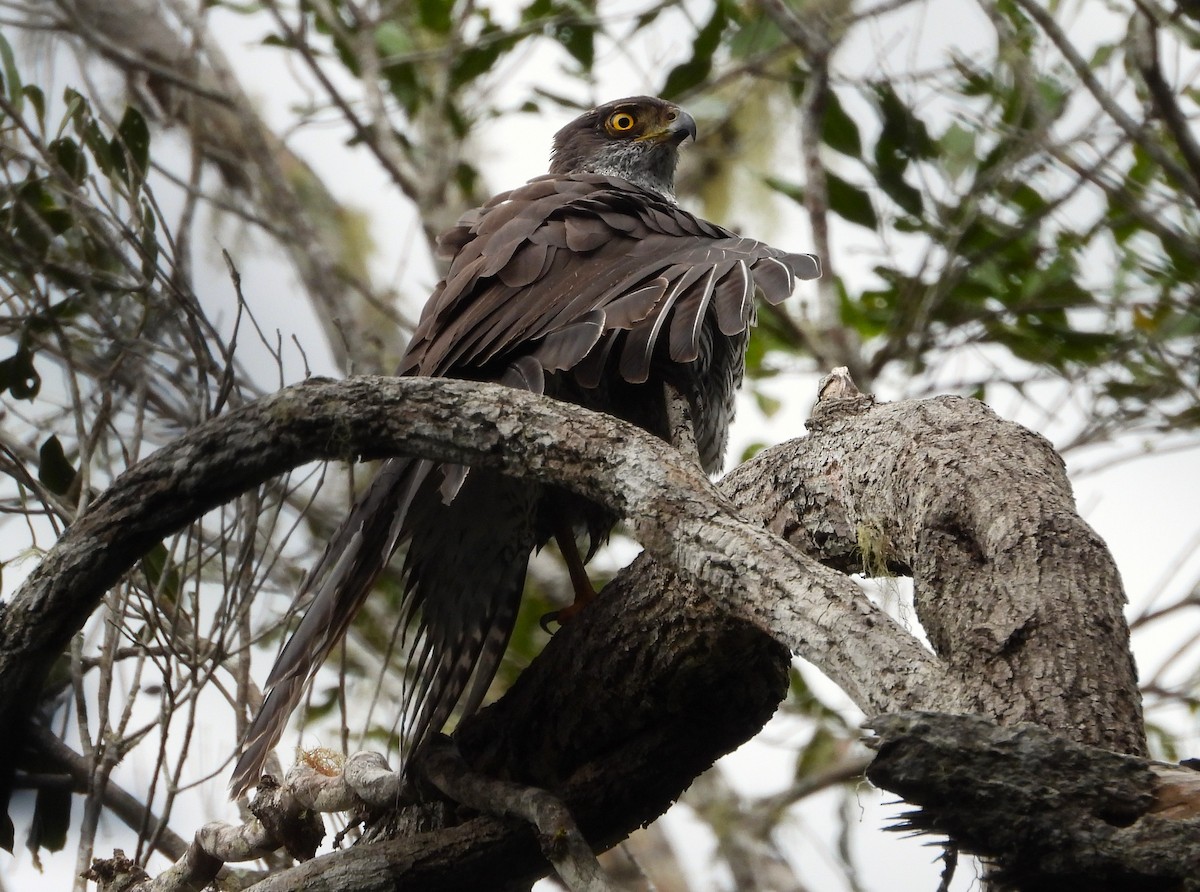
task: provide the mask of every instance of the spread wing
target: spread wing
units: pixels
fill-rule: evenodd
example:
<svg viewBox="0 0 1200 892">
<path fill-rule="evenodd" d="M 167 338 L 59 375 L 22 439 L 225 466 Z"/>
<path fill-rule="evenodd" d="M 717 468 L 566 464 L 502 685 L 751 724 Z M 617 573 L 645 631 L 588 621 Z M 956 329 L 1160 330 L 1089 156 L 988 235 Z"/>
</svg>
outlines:
<svg viewBox="0 0 1200 892">
<path fill-rule="evenodd" d="M 813 278 L 820 272 L 814 257 L 780 251 L 696 218 L 656 195 L 615 179 L 592 175 L 540 177 L 472 212 L 441 238 L 441 247 L 453 263 L 427 305 L 399 373 L 498 381 L 535 392 L 544 391 L 548 373 L 568 374 L 585 391 L 614 374 L 630 384 L 644 384 L 663 362 L 687 366 L 712 345 L 715 335 L 742 336 L 753 320 L 756 293 L 775 304 L 790 296 L 796 278 Z M 410 651 L 416 676 L 403 705 L 409 756 L 443 724 L 470 684 L 467 712 L 476 707 L 500 663 L 521 594 L 529 551 L 539 543 L 537 490 L 488 474 L 449 466 L 438 471 L 428 462 L 398 458 L 387 461 L 305 582 L 299 597 L 313 593 L 313 601 L 272 671 L 268 699 L 247 733 L 231 787 L 238 793 L 254 783 L 309 680 L 342 636 L 398 544 L 409 540 L 402 616 L 419 623 Z"/>
<path fill-rule="evenodd" d="M 517 190 L 500 195 L 441 237 L 442 249 L 454 259 L 449 272 L 427 306 L 400 371 L 404 374 L 474 377 L 487 370 L 501 374 L 521 357 L 533 357 L 544 372 L 572 371 L 585 386 L 593 386 L 611 356 L 622 379 L 635 384 L 647 381 L 653 360 L 664 342 L 670 362 L 687 363 L 696 360 L 706 319 L 726 336 L 741 334 L 752 322 L 755 293 L 774 305 L 790 296 L 796 279 L 820 275 L 816 257 L 777 250 L 697 218 L 660 197 L 606 176 L 542 177 Z"/>
</svg>

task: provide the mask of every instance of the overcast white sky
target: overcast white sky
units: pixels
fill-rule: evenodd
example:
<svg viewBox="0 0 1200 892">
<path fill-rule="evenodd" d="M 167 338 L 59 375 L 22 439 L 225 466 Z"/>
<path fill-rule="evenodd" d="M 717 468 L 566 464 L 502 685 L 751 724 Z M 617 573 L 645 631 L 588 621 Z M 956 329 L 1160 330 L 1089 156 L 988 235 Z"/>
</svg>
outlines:
<svg viewBox="0 0 1200 892">
<path fill-rule="evenodd" d="M 1080 509 L 1112 549 L 1135 607 L 1160 590 L 1164 599 L 1200 574 L 1200 561 L 1195 554 L 1199 527 L 1195 506 L 1200 503 L 1200 453 L 1195 448 L 1084 474 L 1080 471 L 1106 462 L 1105 452 L 1096 450 L 1070 458 Z M 411 210 L 362 151 L 344 148 L 345 132 L 330 128 L 299 131 L 289 139 L 343 202 L 370 214 L 373 236 L 380 249 L 373 266 L 381 281 L 395 281 L 407 294 L 425 295 L 435 282 Z M 339 374 L 320 345 L 319 331 L 307 309 L 294 302 L 286 266 L 266 248 L 224 225 L 213 233 L 197 277 L 205 301 L 226 302 L 229 285 L 218 249 L 228 247 L 243 276 L 243 289 L 263 328 L 301 339 L 314 374 Z M 276 50 L 259 46 L 258 19 L 219 13 L 213 17 L 221 43 L 270 122 L 281 132 L 292 123 L 291 104 L 305 100 L 301 74 Z M 938 851 L 878 829 L 897 811 L 881 808 L 878 794 L 863 785 L 857 849 L 864 854 L 862 884 L 865 890 L 935 889 Z M 896 27 L 863 36 L 864 45 L 843 54 L 847 58 L 875 61 L 882 50 L 896 55 L 896 66 L 913 58 L 931 58 L 950 42 L 969 52 L 972 40 L 982 40 L 977 7 L 950 0 L 920 5 Z M 637 52 L 601 51 L 595 90 L 585 101 L 653 91 L 663 72 L 690 54 L 689 34 L 665 16 L 654 33 L 639 39 Z M 568 117 L 512 116 L 482 128 L 477 141 L 486 148 L 485 177 L 498 190 L 543 173 L 551 135 Z M 794 854 L 802 877 L 815 890 L 840 890 L 833 864 L 836 794 L 826 794 L 805 805 L 781 836 Z M 748 795 L 776 791 L 790 782 L 796 737 L 804 732 L 793 723 L 775 722 L 756 741 L 724 762 L 733 783 Z M 744 399 L 729 454 L 736 455 L 751 441 L 775 442 L 802 434 L 804 417 L 814 398 L 815 375 L 782 375 L 769 386 L 787 407 L 769 420 Z M 1200 625 L 1194 617 L 1181 616 L 1166 628 L 1151 628 L 1135 636 L 1135 651 L 1144 676 L 1157 670 L 1165 655 Z M 552 81 L 562 54 L 545 47 L 510 68 L 502 94 L 520 99 L 529 83 Z M 738 223 L 748 234 L 794 250 L 809 250 L 808 234 L 799 215 L 785 217 L 770 231 L 753 231 L 754 219 L 743 211 Z M 669 817 L 668 828 L 689 850 L 688 864 L 698 877 L 707 875 L 706 842 L 684 811 Z M 833 233 L 834 261 L 847 280 L 856 281 L 857 249 L 853 227 L 837 226 Z M 1034 427 L 1054 441 L 1068 429 L 1003 398 L 992 402 L 997 412 Z M 1194 756 L 1200 748 L 1196 718 L 1173 714 L 1169 720 Z M 55 860 L 41 881 L 63 889 L 69 881 Z M 1164 584 L 1166 568 L 1187 552 L 1186 569 Z M 112 839 L 97 846 L 128 845 L 112 822 L 105 822 Z M 971 887 L 970 865 L 963 864 L 954 889 Z M 15 881 L 35 882 L 24 854 Z M 292 381 L 302 376 L 303 366 L 295 354 L 289 371 Z M 566 80 L 554 83 L 554 90 L 576 89 Z M 176 819 L 176 829 L 187 837 L 192 831 Z"/>
</svg>

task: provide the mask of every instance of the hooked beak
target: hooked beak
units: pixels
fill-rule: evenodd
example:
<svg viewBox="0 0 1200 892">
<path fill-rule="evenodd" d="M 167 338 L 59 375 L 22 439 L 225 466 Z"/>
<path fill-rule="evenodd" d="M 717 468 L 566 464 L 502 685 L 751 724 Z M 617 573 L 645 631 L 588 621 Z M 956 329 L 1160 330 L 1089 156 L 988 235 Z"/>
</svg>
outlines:
<svg viewBox="0 0 1200 892">
<path fill-rule="evenodd" d="M 693 117 L 683 109 L 675 108 L 671 111 L 674 117 L 668 121 L 660 128 L 646 133 L 638 139 L 651 141 L 658 143 L 668 143 L 674 146 L 678 146 L 690 136 L 694 142 L 697 136 L 697 126 Z"/>
<path fill-rule="evenodd" d="M 667 129 L 667 138 L 677 146 L 690 136 L 694 143 L 697 138 L 697 126 L 693 117 L 682 109 L 677 109 L 677 116 Z"/>
</svg>

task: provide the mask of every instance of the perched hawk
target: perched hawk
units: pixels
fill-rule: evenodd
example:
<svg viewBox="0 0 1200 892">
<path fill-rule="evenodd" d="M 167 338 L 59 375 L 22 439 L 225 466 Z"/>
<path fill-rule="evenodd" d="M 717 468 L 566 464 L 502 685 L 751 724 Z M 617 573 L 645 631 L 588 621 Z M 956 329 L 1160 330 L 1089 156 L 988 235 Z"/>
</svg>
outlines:
<svg viewBox="0 0 1200 892">
<path fill-rule="evenodd" d="M 499 382 L 615 415 L 666 439 L 668 432 L 665 383 L 690 402 L 700 460 L 708 473 L 719 471 L 758 293 L 774 305 L 790 296 L 796 279 L 820 274 L 815 257 L 778 250 L 699 219 L 676 205 L 673 184 L 679 144 L 696 134 L 694 118 L 668 101 L 638 96 L 599 106 L 572 121 L 555 135 L 550 172 L 471 211 L 438 241 L 451 266 L 428 302 L 398 373 Z M 339 640 L 397 547 L 406 542 L 404 616 L 418 630 L 410 650 L 415 681 L 405 694 L 403 733 L 408 757 L 445 723 L 464 694 L 467 714 L 477 708 L 497 668 L 513 628 L 531 551 L 556 537 L 571 567 L 577 591 L 587 586 L 575 542 L 575 534 L 588 534 L 588 558 L 616 522 L 605 509 L 563 490 L 426 460 L 397 458 L 386 461 L 302 586 L 313 600 L 268 677 L 269 695 L 249 730 L 230 786 L 238 794 L 253 786 L 307 683 Z"/>
</svg>

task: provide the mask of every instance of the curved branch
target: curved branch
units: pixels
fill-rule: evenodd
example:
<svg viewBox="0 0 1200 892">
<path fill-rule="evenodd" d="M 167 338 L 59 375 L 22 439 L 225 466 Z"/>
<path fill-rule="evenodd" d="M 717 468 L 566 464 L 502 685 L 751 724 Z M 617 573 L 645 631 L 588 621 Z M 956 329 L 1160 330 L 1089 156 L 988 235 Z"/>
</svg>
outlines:
<svg viewBox="0 0 1200 892">
<path fill-rule="evenodd" d="M 0 715 L 9 720 L 21 714 L 48 668 L 108 590 L 133 563 L 161 539 L 254 486 L 307 462 L 407 454 L 497 469 L 514 476 L 565 486 L 617 510 L 648 551 L 722 593 L 723 606 L 772 632 L 791 649 L 820 666 L 868 711 L 933 705 L 926 691 L 938 687 L 942 677 L 934 659 L 904 630 L 871 605 L 851 582 L 734 515 L 730 504 L 692 464 L 659 439 L 613 418 L 502 386 L 438 379 L 362 377 L 336 382 L 314 378 L 205 423 L 122 474 L 60 540 L 17 593 L 0 622 Z M 860 635 L 883 652 L 901 654 L 910 668 L 904 691 L 878 702 L 878 666 L 840 662 L 838 643 L 849 635 Z"/>
<path fill-rule="evenodd" d="M 619 420 L 501 386 L 435 379 L 357 378 L 338 383 L 315 378 L 207 422 L 124 473 L 65 534 L 17 594 L 0 624 L 0 713 L 12 727 L 24 727 L 46 671 L 107 590 L 149 548 L 207 511 L 291 468 L 316 459 L 371 458 L 404 453 L 503 470 L 511 475 L 562 485 L 609 505 L 626 518 L 648 551 L 693 578 L 759 631 L 736 631 L 743 643 L 729 650 L 754 678 L 774 677 L 773 683 L 732 680 L 740 693 L 731 701 L 715 677 L 688 687 L 719 694 L 726 702 L 702 709 L 708 728 L 689 736 L 692 754 L 659 778 L 632 820 L 647 820 L 668 804 L 696 773 L 755 732 L 773 711 L 786 685 L 786 651 L 776 650 L 764 630 L 816 662 L 868 709 L 953 708 L 960 698 L 949 693 L 935 659 L 909 634 L 872 605 L 852 582 L 731 513 L 732 506 L 689 461 L 663 442 Z M 682 616 L 686 638 L 706 611 L 717 631 L 688 639 L 703 650 L 730 639 L 722 614 L 704 596 L 667 593 L 679 580 L 655 575 L 630 575 L 632 586 L 651 598 L 661 627 Z M 567 642 L 622 625 L 596 618 L 578 622 L 550 643 L 576 655 Z M 636 740 L 634 765 L 645 771 L 675 727 Z M 489 852 L 509 858 L 524 845 L 526 834 L 502 827 Z M 450 863 L 462 852 L 454 843 L 481 843 L 480 836 L 456 832 L 434 841 Z M 586 775 L 570 786 L 569 807 L 594 792 L 597 775 Z M 628 807 L 623 821 L 607 825 L 594 839 L 611 842 L 628 832 Z M 736 730 L 712 720 L 721 707 L 742 719 Z M 695 662 L 694 652 L 664 646 L 663 657 Z M 536 874 L 542 861 L 532 844 L 522 862 Z M 495 744 L 530 730 L 520 720 L 513 734 L 486 735 Z M 0 741 L 12 763 L 18 743 L 15 733 Z M 614 595 L 605 609 L 627 609 L 629 600 Z M 488 767 L 487 755 L 475 745 L 471 761 Z M 362 868 L 359 849 L 346 863 L 352 873 Z M 498 831 L 482 818 L 484 842 Z M 847 639 L 867 642 L 864 648 L 840 648 Z M 346 877 L 331 869 L 328 879 L 336 886 Z M 596 734 L 579 734 L 575 740 L 600 740 Z M 642 639 L 653 654 L 657 640 Z"/>
<path fill-rule="evenodd" d="M 957 711 L 987 715 L 1007 724 L 1032 720 L 1082 743 L 1138 754 L 1146 751 L 1140 699 L 1124 614 L 1125 595 L 1117 567 L 1105 544 L 1078 514 L 1062 460 L 1043 437 L 999 417 L 983 403 L 957 396 L 875 406 L 848 414 L 836 410 L 847 401 L 819 402 L 808 425 L 812 435 L 768 450 L 754 464 L 736 470 L 722 483 L 740 505 L 762 506 L 746 514 L 829 566 L 875 576 L 899 573 L 913 577 L 916 612 L 936 653 L 967 698 Z"/>
<path fill-rule="evenodd" d="M 812 659 L 870 713 L 919 709 L 992 711 L 1007 722 L 1028 719 L 1029 701 L 1008 712 L 986 695 L 1000 680 L 990 671 L 973 680 L 971 667 L 1000 665 L 1013 685 L 1027 678 L 1085 677 L 1092 693 L 1137 705 L 1104 663 L 1120 666 L 1123 626 L 1110 626 L 1121 588 L 1094 538 L 1077 519 L 1060 462 L 1046 442 L 968 399 L 942 399 L 874 407 L 869 398 L 826 391 L 809 425 L 814 434 L 761 454 L 715 487 L 688 460 L 663 442 L 616 419 L 501 386 L 440 379 L 356 378 L 337 383 L 316 378 L 208 422 L 124 473 L 63 536 L 0 619 L 0 718 L 21 728 L 47 668 L 111 585 L 147 549 L 205 512 L 285 470 L 315 459 L 375 458 L 400 453 L 497 469 L 514 476 L 560 485 L 604 503 L 626 519 L 647 552 L 552 641 L 499 702 L 461 723 L 454 737 L 469 765 L 491 777 L 550 790 L 570 809 L 590 843 L 603 848 L 658 814 L 714 759 L 751 736 L 772 713 L 785 688 L 789 649 Z M 395 840 L 378 827 L 375 842 L 317 859 L 264 881 L 262 889 L 390 888 L 401 875 L 411 889 L 443 887 L 449 874 L 461 889 L 480 878 L 538 876 L 546 866 L 527 827 L 479 817 L 464 824 Z M 945 665 L 867 600 L 847 577 L 801 553 L 805 549 L 844 571 L 857 570 L 855 549 L 916 576 L 919 610 Z M 1068 652 L 1044 639 L 1078 615 L 1061 609 L 1061 577 L 1076 605 L 1087 607 L 1078 579 L 1094 582 L 1091 647 Z M 1075 713 L 1037 718 L 1078 735 L 1107 734 L 1130 715 L 1097 710 L 1086 728 Z M 1075 577 L 1061 549 L 1090 544 L 1082 553 L 1091 577 Z M 969 466 L 991 469 L 973 493 Z M 1034 515 L 1055 523 L 1030 524 L 1019 508 L 1033 504 Z"/>
</svg>

